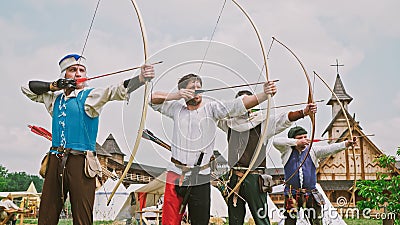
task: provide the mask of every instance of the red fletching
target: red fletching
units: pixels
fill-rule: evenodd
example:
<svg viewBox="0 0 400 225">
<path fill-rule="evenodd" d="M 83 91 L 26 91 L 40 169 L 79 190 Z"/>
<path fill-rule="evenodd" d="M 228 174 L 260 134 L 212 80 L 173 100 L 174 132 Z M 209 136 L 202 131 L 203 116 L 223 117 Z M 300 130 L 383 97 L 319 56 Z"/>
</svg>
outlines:
<svg viewBox="0 0 400 225">
<path fill-rule="evenodd" d="M 41 127 L 38 127 L 38 128 L 44 135 L 49 136 L 51 137 L 52 135 L 50 132 L 45 129 Z"/>
<path fill-rule="evenodd" d="M 89 78 L 83 77 L 81 78 L 79 78 L 75 79 L 77 83 L 82 83 L 87 81 L 88 79 L 89 81 Z"/>
<path fill-rule="evenodd" d="M 38 127 L 32 126 L 27 126 L 32 129 L 31 130 L 31 131 L 36 134 L 41 135 L 43 134 L 36 128 Z"/>
<path fill-rule="evenodd" d="M 52 139 L 52 134 L 44 128 L 36 126 L 28 125 L 28 126 L 31 130 L 34 133 L 38 135 L 42 136 L 51 141 Z"/>
</svg>

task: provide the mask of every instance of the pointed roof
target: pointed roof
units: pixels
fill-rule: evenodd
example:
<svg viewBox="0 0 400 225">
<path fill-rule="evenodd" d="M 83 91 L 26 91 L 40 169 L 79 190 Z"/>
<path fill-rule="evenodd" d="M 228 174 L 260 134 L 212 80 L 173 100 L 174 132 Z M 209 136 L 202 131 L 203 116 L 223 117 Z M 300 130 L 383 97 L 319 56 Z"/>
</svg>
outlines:
<svg viewBox="0 0 400 225">
<path fill-rule="evenodd" d="M 323 135 L 328 132 L 330 130 L 331 130 L 334 123 L 339 117 L 340 116 L 344 113 L 343 112 L 342 110 L 339 110 L 336 115 L 331 121 L 327 127 L 324 131 L 321 136 L 325 136 Z M 355 122 L 353 116 L 352 117 L 346 109 L 345 110 L 345 111 L 347 115 L 347 117 L 349 120 L 350 125 L 353 126 L 352 124 Z M 362 129 L 359 125 L 359 124 L 356 125 L 359 127 L 362 131 Z"/>
<path fill-rule="evenodd" d="M 104 142 L 102 146 L 103 149 L 107 152 L 111 154 L 117 154 L 125 156 L 125 155 L 120 149 L 115 139 L 111 133 L 110 133 L 106 140 Z"/>
<path fill-rule="evenodd" d="M 339 100 L 344 101 L 346 101 L 351 102 L 353 99 L 345 90 L 344 86 L 342 82 L 339 74 L 337 74 L 336 80 L 334 86 L 333 92 L 338 96 Z M 335 102 L 338 102 L 333 94 L 332 95 L 330 99 L 327 104 L 328 105 L 332 105 L 334 101 Z"/>
<path fill-rule="evenodd" d="M 27 190 L 27 192 L 34 193 L 38 193 L 36 188 L 33 182 L 32 180 Z"/>
<path fill-rule="evenodd" d="M 372 146 L 372 151 L 376 152 L 378 154 L 376 155 L 381 155 L 385 153 L 375 145 L 370 138 L 366 136 L 362 130 L 357 121 L 356 126 L 352 127 L 352 130 L 359 134 L 361 136 L 362 136 L 365 143 L 366 144 L 368 144 Z M 343 131 L 343 132 L 340 136 L 335 142 L 336 143 L 338 143 L 344 140 L 344 137 L 349 136 L 349 129 L 347 129 Z M 317 168 L 317 173 L 319 172 L 320 168 L 327 163 L 330 159 L 334 157 L 335 154 L 329 156 L 324 159 L 322 159 L 318 169 Z M 397 166 L 392 164 L 388 166 L 397 173 L 400 174 L 400 170 L 396 167 Z M 354 122 L 354 121 L 352 117 L 348 119 Z"/>
<path fill-rule="evenodd" d="M 110 157 L 112 157 L 112 155 L 106 151 L 105 150 L 101 145 L 96 142 L 96 151 L 97 155 L 105 156 Z"/>
</svg>

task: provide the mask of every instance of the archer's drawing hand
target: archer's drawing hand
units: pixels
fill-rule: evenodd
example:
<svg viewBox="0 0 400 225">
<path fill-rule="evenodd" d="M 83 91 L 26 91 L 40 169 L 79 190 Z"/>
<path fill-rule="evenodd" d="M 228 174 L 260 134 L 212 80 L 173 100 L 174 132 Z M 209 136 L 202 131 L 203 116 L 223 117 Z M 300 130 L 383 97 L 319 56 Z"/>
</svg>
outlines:
<svg viewBox="0 0 400 225">
<path fill-rule="evenodd" d="M 194 92 L 196 92 L 192 89 L 181 89 L 178 91 L 178 95 L 186 101 L 187 101 L 194 98 Z"/>
<path fill-rule="evenodd" d="M 357 146 L 357 141 L 356 143 L 357 137 L 353 137 L 353 140 L 347 140 L 345 145 L 347 146 L 345 147 L 356 146 Z"/>
<path fill-rule="evenodd" d="M 296 142 L 296 146 L 302 149 L 303 149 L 308 145 L 310 144 L 310 139 L 306 138 L 301 138 L 303 139 L 297 139 Z"/>
<path fill-rule="evenodd" d="M 69 88 L 74 88 L 75 90 L 77 83 L 76 85 L 76 81 L 73 79 L 61 78 L 56 81 L 52 82 L 52 86 L 57 89 L 59 90 Z"/>
</svg>

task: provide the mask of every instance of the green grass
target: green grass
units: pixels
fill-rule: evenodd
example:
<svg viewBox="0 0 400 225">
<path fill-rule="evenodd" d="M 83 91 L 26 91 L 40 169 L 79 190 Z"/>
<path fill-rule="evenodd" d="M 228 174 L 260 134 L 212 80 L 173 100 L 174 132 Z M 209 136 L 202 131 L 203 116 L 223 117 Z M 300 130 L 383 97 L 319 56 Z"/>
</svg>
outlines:
<svg viewBox="0 0 400 225">
<path fill-rule="evenodd" d="M 94 225 L 107 225 L 116 224 L 120 224 L 122 223 L 117 223 L 113 221 L 96 221 L 95 220 Z M 60 219 L 58 225 L 72 225 L 72 219 Z M 38 220 L 36 219 L 24 219 L 24 224 L 38 224 Z M 16 224 L 19 224 L 20 221 L 18 220 Z"/>
<path fill-rule="evenodd" d="M 344 219 L 344 221 L 345 221 L 347 225 L 381 225 L 383 224 L 382 220 L 372 219 Z"/>
<path fill-rule="evenodd" d="M 344 220 L 347 224 L 348 225 L 383 225 L 382 220 L 370 219 L 344 219 Z M 116 224 L 115 222 L 111 221 L 96 221 L 95 220 L 94 225 L 107 225 Z M 70 219 L 61 219 L 58 225 L 70 225 L 72 224 L 72 220 Z M 37 224 L 37 219 L 24 219 L 24 224 Z M 17 224 L 19 224 L 19 221 L 17 221 Z M 273 225 L 275 224 L 273 223 L 272 223 Z"/>
</svg>

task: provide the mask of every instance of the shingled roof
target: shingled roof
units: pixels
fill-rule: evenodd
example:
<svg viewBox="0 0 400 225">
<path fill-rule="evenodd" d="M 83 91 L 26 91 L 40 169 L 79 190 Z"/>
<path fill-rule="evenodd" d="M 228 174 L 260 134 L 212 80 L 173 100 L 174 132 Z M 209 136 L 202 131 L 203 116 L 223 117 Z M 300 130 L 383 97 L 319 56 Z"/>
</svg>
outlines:
<svg viewBox="0 0 400 225">
<path fill-rule="evenodd" d="M 102 148 L 108 152 L 108 153 L 113 154 L 117 154 L 125 156 L 125 154 L 120 150 L 119 146 L 116 141 L 112 134 L 109 134 L 109 135 L 105 141 L 104 142 L 102 146 Z"/>
<path fill-rule="evenodd" d="M 339 74 L 337 74 L 336 80 L 334 86 L 333 92 L 338 96 L 339 100 L 343 101 L 347 101 L 349 104 L 353 99 L 345 90 L 344 86 L 342 82 Z M 327 104 L 327 105 L 331 105 L 334 103 L 332 102 L 337 102 L 337 101 L 333 93 L 330 99 Z"/>
<path fill-rule="evenodd" d="M 108 157 L 112 157 L 112 155 L 103 149 L 101 145 L 96 142 L 96 151 L 97 155 L 100 155 Z"/>
<path fill-rule="evenodd" d="M 321 186 L 323 190 L 332 190 L 336 191 L 349 190 L 352 186 L 354 181 L 352 180 L 319 180 L 318 182 Z"/>
<path fill-rule="evenodd" d="M 324 136 L 328 131 L 332 129 L 333 125 L 338 119 L 342 114 L 343 116 L 343 111 L 341 110 L 339 111 L 338 111 L 334 118 L 331 121 L 327 127 L 324 131 L 321 136 Z M 355 122 L 354 118 L 349 113 L 345 108 L 345 112 L 347 116 L 347 117 L 349 120 L 351 126 L 353 126 L 353 125 Z M 357 126 L 359 127 L 362 131 L 362 129 L 358 123 Z"/>
</svg>

